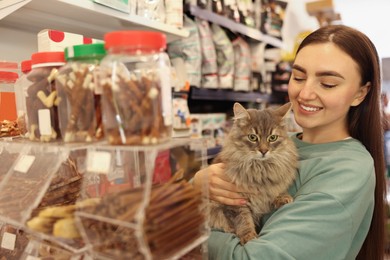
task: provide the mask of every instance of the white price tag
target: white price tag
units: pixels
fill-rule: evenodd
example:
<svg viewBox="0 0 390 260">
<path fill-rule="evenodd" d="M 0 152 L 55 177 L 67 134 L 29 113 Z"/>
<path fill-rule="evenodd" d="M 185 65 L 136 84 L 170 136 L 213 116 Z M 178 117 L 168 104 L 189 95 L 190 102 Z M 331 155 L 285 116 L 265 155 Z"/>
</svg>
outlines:
<svg viewBox="0 0 390 260">
<path fill-rule="evenodd" d="M 35 160 L 35 156 L 29 155 L 22 155 L 19 159 L 17 163 L 14 168 L 14 172 L 15 171 L 23 173 L 27 173 L 34 162 Z"/>
<path fill-rule="evenodd" d="M 50 110 L 48 109 L 41 109 L 39 110 L 38 111 L 38 119 L 39 129 L 40 135 L 50 135 L 52 134 L 51 125 L 51 121 Z"/>
<path fill-rule="evenodd" d="M 4 232 L 2 239 L 1 246 L 1 248 L 7 249 L 13 251 L 15 249 L 16 235 L 12 233 Z"/>
<path fill-rule="evenodd" d="M 90 152 L 88 153 L 87 164 L 87 171 L 97 173 L 107 174 L 108 173 L 110 169 L 111 159 L 111 155 L 109 152 L 99 151 L 93 151 L 95 152 Z"/>
</svg>

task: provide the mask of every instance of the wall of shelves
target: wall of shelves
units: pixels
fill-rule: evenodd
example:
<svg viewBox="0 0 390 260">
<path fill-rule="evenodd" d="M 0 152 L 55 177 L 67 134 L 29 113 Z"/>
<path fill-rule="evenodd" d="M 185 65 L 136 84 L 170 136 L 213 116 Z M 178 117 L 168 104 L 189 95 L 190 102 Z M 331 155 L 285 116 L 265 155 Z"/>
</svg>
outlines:
<svg viewBox="0 0 390 260">
<path fill-rule="evenodd" d="M 192 4 L 189 9 L 192 15 L 196 16 L 203 19 L 214 23 L 226 28 L 229 28 L 231 31 L 240 33 L 249 37 L 255 40 L 261 41 L 269 44 L 275 47 L 281 48 L 283 43 L 280 39 L 261 33 L 260 31 L 254 28 L 249 27 L 239 23 L 237 23 L 230 19 L 212 12 L 198 7 Z"/>
<path fill-rule="evenodd" d="M 116 30 L 150 30 L 163 32 L 167 37 L 167 41 L 170 42 L 188 36 L 188 32 L 186 30 L 173 27 L 160 22 L 148 20 L 142 17 L 127 14 L 92 2 L 88 0 L 52 0 L 48 1 L 36 0 L 24 0 L 8 7 L 0 9 L 0 32 L 2 36 L 0 43 L 0 47 L 2 51 L 0 59 L 6 60 L 21 61 L 29 58 L 32 53 L 37 51 L 37 40 L 36 36 L 38 32 L 44 29 L 53 29 L 85 35 L 87 37 L 99 39 L 103 39 L 105 33 Z"/>
</svg>

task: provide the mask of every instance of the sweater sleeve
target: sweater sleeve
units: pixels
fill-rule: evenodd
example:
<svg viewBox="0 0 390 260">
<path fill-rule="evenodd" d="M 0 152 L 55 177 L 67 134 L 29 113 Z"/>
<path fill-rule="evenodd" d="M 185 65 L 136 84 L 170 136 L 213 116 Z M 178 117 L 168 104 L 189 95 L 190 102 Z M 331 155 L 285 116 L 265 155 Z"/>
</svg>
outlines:
<svg viewBox="0 0 390 260">
<path fill-rule="evenodd" d="M 244 246 L 240 245 L 239 240 L 235 235 L 212 230 L 208 243 L 210 259 L 254 259 L 258 260 L 265 259 L 297 259 L 301 260 L 324 259 L 354 259 L 360 248 L 369 227 L 373 209 L 373 192 L 375 184 L 375 176 L 373 172 L 373 165 L 365 160 L 358 162 L 344 158 L 337 158 L 331 166 L 326 159 L 304 168 L 304 169 L 320 173 L 306 178 L 307 173 L 303 172 L 303 178 L 293 203 L 285 205 L 271 215 L 263 227 L 258 238 L 248 242 Z M 339 166 L 337 160 L 343 161 Z"/>
</svg>

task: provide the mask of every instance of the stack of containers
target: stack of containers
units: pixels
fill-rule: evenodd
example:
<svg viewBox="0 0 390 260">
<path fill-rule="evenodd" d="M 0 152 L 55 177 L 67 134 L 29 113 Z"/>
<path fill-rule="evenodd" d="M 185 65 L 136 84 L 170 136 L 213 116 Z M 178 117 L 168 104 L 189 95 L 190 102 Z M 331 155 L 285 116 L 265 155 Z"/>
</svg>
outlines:
<svg viewBox="0 0 390 260">
<path fill-rule="evenodd" d="M 27 75 L 27 79 L 31 82 L 27 89 L 26 103 L 28 122 L 29 139 L 33 141 L 52 142 L 60 139 L 57 105 L 59 101 L 55 85 L 55 78 L 59 68 L 65 64 L 64 52 L 38 52 L 31 55 L 32 69 Z"/>
<path fill-rule="evenodd" d="M 19 76 L 18 73 L 18 63 L 9 61 L 0 61 L 0 121 L 6 120 L 10 121 L 14 121 L 17 117 L 15 100 L 14 85 Z"/>
<path fill-rule="evenodd" d="M 103 43 L 97 43 L 93 44 L 77 45 L 65 48 L 65 53 L 66 65 L 61 68 L 56 78 L 56 88 L 58 92 L 58 97 L 60 101 L 58 107 L 59 125 L 63 142 L 90 142 L 99 140 L 103 137 L 100 100 L 101 91 L 97 87 L 95 82 L 98 77 L 97 73 L 101 59 L 105 56 L 106 52 Z"/>
<path fill-rule="evenodd" d="M 105 134 L 109 144 L 144 145 L 161 143 L 170 140 L 172 128 L 172 106 L 169 57 L 164 51 L 166 47 L 166 38 L 164 34 L 158 32 L 144 31 L 118 31 L 105 34 L 105 46 L 107 50 L 107 54 L 101 63 L 99 84 L 102 89 L 102 103 Z"/>
</svg>

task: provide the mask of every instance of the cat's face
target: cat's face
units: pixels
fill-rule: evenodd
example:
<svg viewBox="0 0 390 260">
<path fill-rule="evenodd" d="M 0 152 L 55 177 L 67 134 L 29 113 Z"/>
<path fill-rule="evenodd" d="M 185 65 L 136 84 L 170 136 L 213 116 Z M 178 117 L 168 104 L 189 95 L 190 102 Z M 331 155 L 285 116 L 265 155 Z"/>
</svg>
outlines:
<svg viewBox="0 0 390 260">
<path fill-rule="evenodd" d="M 269 109 L 259 110 L 250 109 L 246 110 L 242 107 L 235 108 L 235 120 L 234 125 L 230 133 L 231 140 L 240 152 L 244 153 L 252 159 L 264 160 L 271 158 L 273 153 L 279 149 L 283 149 L 283 144 L 287 137 L 289 138 L 285 128 L 283 119 L 285 115 L 289 110 L 287 108 L 276 110 Z"/>
</svg>

